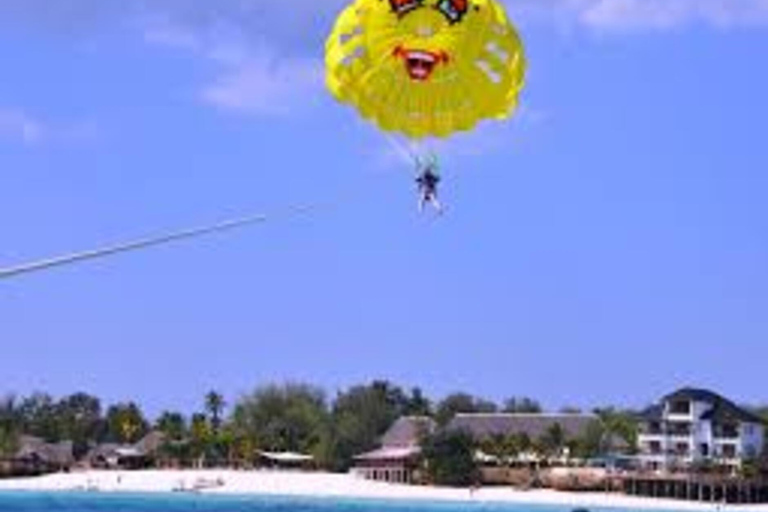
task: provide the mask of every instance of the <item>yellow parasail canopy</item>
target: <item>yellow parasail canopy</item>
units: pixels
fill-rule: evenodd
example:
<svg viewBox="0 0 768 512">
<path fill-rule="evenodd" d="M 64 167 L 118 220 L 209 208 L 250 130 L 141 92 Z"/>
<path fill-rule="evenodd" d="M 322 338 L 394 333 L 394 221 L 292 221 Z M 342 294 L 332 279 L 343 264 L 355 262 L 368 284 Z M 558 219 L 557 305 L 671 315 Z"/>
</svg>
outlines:
<svg viewBox="0 0 768 512">
<path fill-rule="evenodd" d="M 509 21 L 502 6 L 495 0 L 356 0 L 340 14 L 326 44 L 326 85 L 336 98 L 355 107 L 361 114 L 384 130 L 403 133 L 410 138 L 445 137 L 455 132 L 472 129 L 481 119 L 507 119 L 514 111 L 525 79 L 526 64 L 521 39 Z"/>
</svg>

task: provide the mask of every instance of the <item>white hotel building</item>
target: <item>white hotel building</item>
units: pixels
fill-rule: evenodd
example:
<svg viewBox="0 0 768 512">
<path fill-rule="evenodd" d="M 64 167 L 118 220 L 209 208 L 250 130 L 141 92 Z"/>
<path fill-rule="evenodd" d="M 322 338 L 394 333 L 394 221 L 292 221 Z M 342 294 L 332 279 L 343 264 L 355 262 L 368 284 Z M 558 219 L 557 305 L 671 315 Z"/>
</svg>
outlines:
<svg viewBox="0 0 768 512">
<path fill-rule="evenodd" d="M 638 439 L 641 464 L 648 469 L 665 469 L 684 468 L 692 464 L 705 461 L 739 468 L 743 460 L 757 457 L 763 452 L 764 432 L 764 423 L 761 418 L 711 391 L 691 388 L 685 388 L 664 397 L 661 403 L 646 410 L 641 421 Z"/>
</svg>

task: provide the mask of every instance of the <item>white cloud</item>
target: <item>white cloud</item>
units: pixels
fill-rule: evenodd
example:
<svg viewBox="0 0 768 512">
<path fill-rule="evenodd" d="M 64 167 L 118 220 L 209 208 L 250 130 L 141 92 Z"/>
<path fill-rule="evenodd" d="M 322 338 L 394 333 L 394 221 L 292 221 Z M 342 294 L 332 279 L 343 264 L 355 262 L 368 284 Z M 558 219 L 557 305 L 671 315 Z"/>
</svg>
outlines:
<svg viewBox="0 0 768 512">
<path fill-rule="evenodd" d="M 313 97 L 312 92 L 321 92 L 323 44 L 337 14 L 351 0 L 292 0 L 288 2 L 267 2 L 263 0 L 69 0 L 61 4 L 48 0 L 1 0 L 0 5 L 0 28 L 5 27 L 84 36 L 121 30 L 138 31 L 148 44 L 189 52 L 208 62 L 217 73 L 209 82 L 200 85 L 197 97 L 206 104 L 225 109 L 257 114 L 273 114 L 297 111 L 307 106 L 306 100 Z M 564 26 L 583 30 L 617 32 L 673 29 L 692 24 L 729 28 L 744 26 L 768 25 L 768 0 L 504 0 L 515 22 L 539 28 Z M 13 117 L 6 113 L 0 128 L 6 135 L 13 133 L 28 143 L 40 137 L 44 130 L 40 124 L 17 113 Z"/>
<path fill-rule="evenodd" d="M 97 138 L 99 134 L 98 126 L 92 121 L 82 121 L 70 123 L 58 123 L 43 121 L 32 116 L 20 109 L 10 108 L 0 108 L 0 140 L 32 146 L 55 144 L 77 144 L 90 142 Z"/>
<path fill-rule="evenodd" d="M 320 62 L 311 59 L 299 58 L 285 59 L 281 60 L 267 55 L 258 55 L 246 58 L 238 65 L 225 73 L 202 91 L 201 96 L 205 102 L 224 109 L 259 114 L 287 114 L 307 105 L 315 93 L 321 86 L 322 68 Z"/>
<path fill-rule="evenodd" d="M 167 24 L 159 24 L 155 23 L 147 26 L 143 30 L 145 42 L 152 44 L 176 48 L 196 51 L 200 49 L 200 42 L 197 36 L 190 31 L 178 27 L 174 27 Z"/>
<path fill-rule="evenodd" d="M 268 115 L 285 115 L 306 109 L 322 88 L 323 70 L 321 60 L 308 56 L 303 52 L 287 52 L 273 41 L 255 38 L 243 32 L 243 28 L 230 20 L 222 20 L 210 25 L 183 26 L 176 24 L 169 17 L 151 19 L 145 26 L 144 37 L 146 42 L 191 52 L 206 60 L 215 68 L 217 76 L 208 83 L 200 87 L 198 96 L 204 103 L 225 110 L 249 114 Z"/>
</svg>

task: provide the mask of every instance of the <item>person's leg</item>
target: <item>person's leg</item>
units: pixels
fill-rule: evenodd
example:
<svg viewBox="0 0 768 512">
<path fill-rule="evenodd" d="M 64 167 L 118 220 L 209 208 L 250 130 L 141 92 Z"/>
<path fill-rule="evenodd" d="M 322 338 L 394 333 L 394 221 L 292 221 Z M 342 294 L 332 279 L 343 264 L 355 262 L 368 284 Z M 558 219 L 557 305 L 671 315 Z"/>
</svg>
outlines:
<svg viewBox="0 0 768 512">
<path fill-rule="evenodd" d="M 436 191 L 430 191 L 426 196 L 428 202 L 435 208 L 438 213 L 442 213 L 442 207 L 439 201 L 438 202 Z"/>
<path fill-rule="evenodd" d="M 443 209 L 441 204 L 438 200 L 436 196 L 437 195 L 432 195 L 431 198 L 431 202 L 435 208 L 438 213 L 442 213 Z"/>
</svg>

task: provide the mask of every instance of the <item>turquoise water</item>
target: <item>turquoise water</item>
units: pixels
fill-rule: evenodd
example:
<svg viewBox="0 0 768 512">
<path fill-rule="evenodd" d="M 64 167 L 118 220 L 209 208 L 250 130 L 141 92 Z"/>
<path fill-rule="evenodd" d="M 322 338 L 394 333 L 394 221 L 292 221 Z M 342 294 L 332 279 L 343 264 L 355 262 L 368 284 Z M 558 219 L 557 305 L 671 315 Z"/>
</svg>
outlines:
<svg viewBox="0 0 768 512">
<path fill-rule="evenodd" d="M 571 512 L 574 507 L 506 504 L 401 502 L 342 500 L 324 498 L 218 497 L 195 495 L 126 495 L 83 493 L 0 493 L 0 512 Z M 593 509 L 589 512 L 639 512 L 631 509 Z"/>
</svg>

